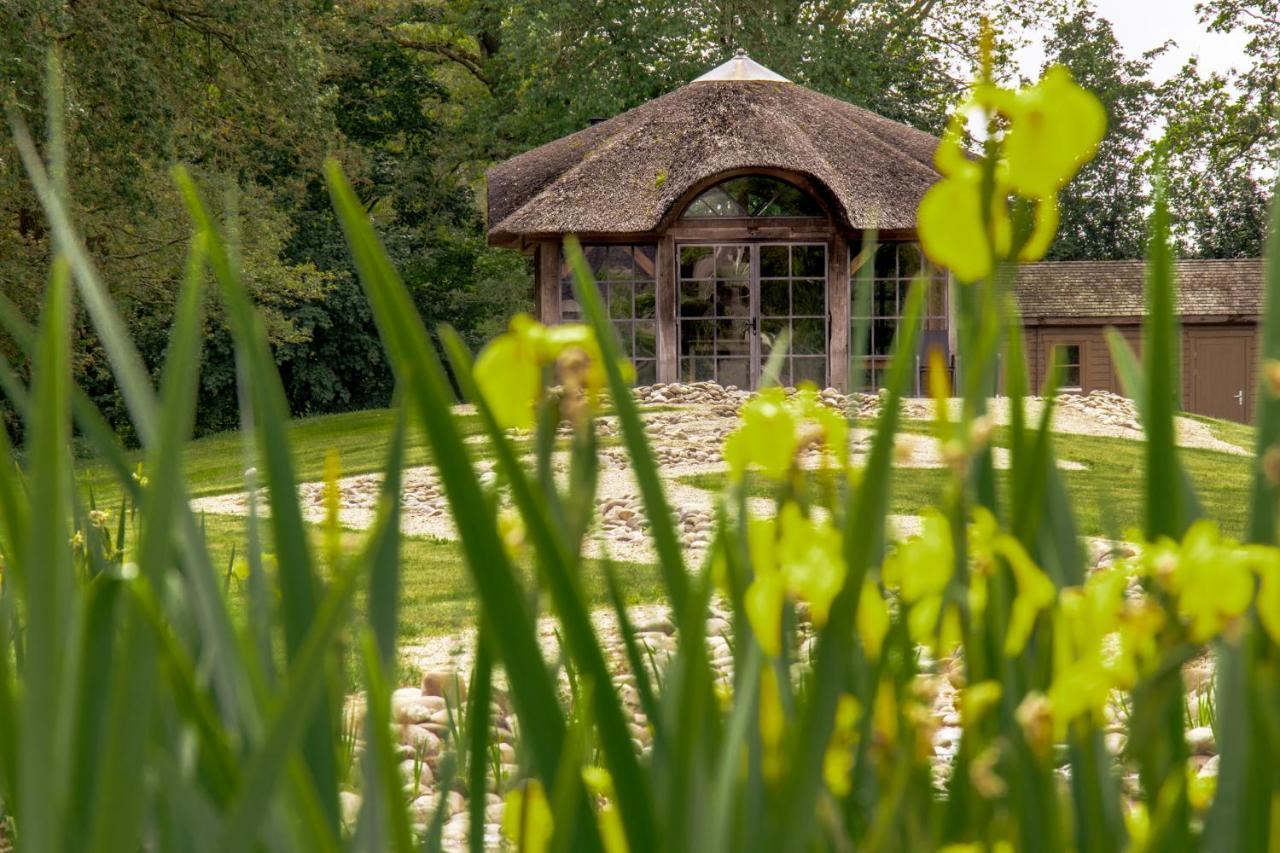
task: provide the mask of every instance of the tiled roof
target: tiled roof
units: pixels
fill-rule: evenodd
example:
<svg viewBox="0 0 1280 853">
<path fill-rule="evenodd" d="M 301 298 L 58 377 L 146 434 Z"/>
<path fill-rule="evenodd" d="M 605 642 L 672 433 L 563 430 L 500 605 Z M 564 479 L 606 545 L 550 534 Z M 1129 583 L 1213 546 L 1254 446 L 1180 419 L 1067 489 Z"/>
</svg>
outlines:
<svg viewBox="0 0 1280 853">
<path fill-rule="evenodd" d="M 1017 291 L 1023 315 L 1029 323 L 1039 319 L 1144 316 L 1145 261 L 1077 261 L 1030 264 L 1019 268 Z M 1175 262 L 1179 315 L 1256 316 L 1262 314 L 1263 260 L 1254 258 L 1222 260 L 1183 260 Z"/>
</svg>

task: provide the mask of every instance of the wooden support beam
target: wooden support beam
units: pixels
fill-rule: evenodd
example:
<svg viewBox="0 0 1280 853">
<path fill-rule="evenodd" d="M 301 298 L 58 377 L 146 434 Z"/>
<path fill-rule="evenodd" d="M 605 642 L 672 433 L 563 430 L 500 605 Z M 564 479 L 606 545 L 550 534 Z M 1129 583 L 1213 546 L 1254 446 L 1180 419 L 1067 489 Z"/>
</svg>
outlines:
<svg viewBox="0 0 1280 853">
<path fill-rule="evenodd" d="M 679 375 L 678 357 L 679 353 L 677 312 L 678 301 L 674 236 L 666 235 L 658 239 L 656 258 L 657 362 L 657 381 L 666 383 L 677 382 Z"/>
<path fill-rule="evenodd" d="M 851 291 L 849 283 L 849 248 L 847 240 L 842 235 L 837 235 L 828 242 L 827 277 L 828 333 L 828 385 L 846 393 L 849 389 L 851 304 Z"/>
<path fill-rule="evenodd" d="M 560 244 L 558 240 L 540 240 L 536 248 L 535 275 L 535 308 L 538 320 L 547 325 L 559 323 L 561 290 L 560 279 Z"/>
</svg>

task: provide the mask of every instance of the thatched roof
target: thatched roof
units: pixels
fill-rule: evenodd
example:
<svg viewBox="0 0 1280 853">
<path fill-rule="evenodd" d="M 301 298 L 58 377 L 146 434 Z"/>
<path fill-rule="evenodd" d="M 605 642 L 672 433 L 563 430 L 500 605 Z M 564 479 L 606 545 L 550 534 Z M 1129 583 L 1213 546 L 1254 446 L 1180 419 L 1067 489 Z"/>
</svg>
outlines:
<svg viewBox="0 0 1280 853">
<path fill-rule="evenodd" d="M 490 240 L 507 243 L 523 235 L 595 232 L 638 233 L 651 232 L 696 183 L 736 169 L 781 169 L 800 174 L 823 187 L 834 214 L 848 228 L 910 229 L 915 225 L 916 208 L 924 192 L 939 178 L 931 162 L 938 140 L 928 134 L 784 80 L 740 56 L 701 79 L 615 117 L 525 153 L 490 169 L 487 175 Z"/>
<path fill-rule="evenodd" d="M 1082 320 L 1090 318 L 1140 318 L 1146 314 L 1144 290 L 1146 271 L 1145 261 L 1080 261 L 1039 263 L 1024 266 L 1018 269 L 1017 296 L 1024 318 L 1028 324 L 1059 320 Z M 1261 315 L 1264 271 L 1262 259 L 1196 259 L 1176 261 L 1174 266 L 1178 290 L 1177 307 L 1179 315 L 1186 317 L 1252 318 Z"/>
</svg>

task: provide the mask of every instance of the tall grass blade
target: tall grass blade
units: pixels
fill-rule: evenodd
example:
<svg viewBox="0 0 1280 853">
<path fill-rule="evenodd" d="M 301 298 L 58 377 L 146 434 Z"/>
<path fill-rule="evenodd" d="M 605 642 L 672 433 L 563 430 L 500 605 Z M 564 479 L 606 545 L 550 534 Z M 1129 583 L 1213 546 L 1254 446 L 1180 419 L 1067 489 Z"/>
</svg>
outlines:
<svg viewBox="0 0 1280 853">
<path fill-rule="evenodd" d="M 19 733 L 22 740 L 20 767 L 21 805 L 17 816 L 23 831 L 23 846 L 32 850 L 54 850 L 61 847 L 63 805 L 68 801 L 67 776 L 56 758 L 63 753 L 57 721 L 69 712 L 75 698 L 62 692 L 68 672 L 74 669 L 66 642 L 75 600 L 70 534 L 65 524 L 71 505 L 69 456 L 70 420 L 69 270 L 64 260 L 55 260 L 45 298 L 33 368 L 32 417 L 28 430 L 32 480 L 31 503 L 31 532 L 25 554 L 21 554 L 26 641 Z"/>
<path fill-rule="evenodd" d="M 1162 178 L 1157 183 L 1151 227 L 1147 272 L 1148 317 L 1144 327 L 1143 351 L 1147 392 L 1143 399 L 1144 426 L 1146 433 L 1146 509 L 1145 532 L 1148 537 L 1168 536 L 1179 539 L 1188 524 L 1186 508 L 1182 505 L 1174 431 L 1174 415 L 1177 398 L 1177 361 L 1179 352 L 1175 303 L 1176 291 L 1169 239 L 1169 215 Z"/>
<path fill-rule="evenodd" d="M 365 728 L 369 746 L 365 756 L 365 798 L 363 803 L 364 813 L 386 818 L 385 833 L 373 830 L 370 838 L 388 838 L 386 849 L 409 853 L 414 847 L 407 813 L 403 806 L 404 793 L 395 750 L 390 734 L 394 721 L 391 714 L 390 689 L 385 676 L 376 639 L 366 629 L 360 644 L 362 662 L 365 676 L 367 702 Z"/>
<path fill-rule="evenodd" d="M 1220 719 L 1236 721 L 1234 725 L 1218 726 L 1219 770 L 1216 794 L 1205 828 L 1205 849 L 1217 853 L 1241 850 L 1263 850 L 1276 834 L 1275 816 L 1269 800 L 1275 785 L 1274 758 L 1277 736 L 1263 709 L 1274 708 L 1274 701 L 1259 684 L 1258 671 L 1275 653 L 1275 644 L 1267 639 L 1254 615 L 1237 644 L 1217 644 L 1215 698 Z M 1273 193 L 1265 253 L 1263 322 L 1258 344 L 1261 361 L 1255 399 L 1256 449 L 1248 519 L 1245 536 L 1247 542 L 1270 545 L 1277 544 L 1278 485 L 1268 474 L 1267 459 L 1274 459 L 1280 447 L 1280 397 L 1270 379 L 1273 366 L 1280 363 L 1280 191 Z"/>
<path fill-rule="evenodd" d="M 512 699 L 532 753 L 535 771 L 547 786 L 553 783 L 566 729 L 554 688 L 537 644 L 537 634 L 524 602 L 524 593 L 502 545 L 495 521 L 470 460 L 470 455 L 451 412 L 449 387 L 440 361 L 413 309 L 408 293 L 390 264 L 362 208 L 336 162 L 327 163 L 328 182 L 335 207 L 407 404 L 413 406 L 427 433 L 461 535 L 462 547 L 483 604 L 482 612 L 510 681 Z"/>
<path fill-rule="evenodd" d="M 317 705 L 323 697 L 326 663 L 339 633 L 344 626 L 347 611 L 362 574 L 357 566 L 342 570 L 323 600 L 306 636 L 288 671 L 285 689 L 274 705 L 264 737 L 247 762 L 242 783 L 219 839 L 218 849 L 229 852 L 252 849 L 271 806 L 290 756 L 301 740 L 306 727 L 298 725 L 298 721 L 312 719 Z"/>
<path fill-rule="evenodd" d="M 278 561 L 285 646 L 290 660 L 296 659 L 315 617 L 319 590 L 297 493 L 297 481 L 286 429 L 289 413 L 282 384 L 269 349 L 261 318 L 255 313 L 232 256 L 205 207 L 191 178 L 180 169 L 175 175 L 185 197 L 189 211 L 205 243 L 236 345 L 237 359 L 248 375 L 256 415 L 260 457 L 265 465 L 275 549 Z M 305 757 L 333 832 L 337 832 L 339 821 L 337 772 L 333 725 L 336 716 L 326 696 L 315 705 L 315 716 L 306 722 Z"/>
<path fill-rule="evenodd" d="M 152 585 L 160 589 L 165 585 L 171 550 L 171 532 L 177 503 L 181 501 L 181 450 L 193 430 L 202 333 L 201 311 L 204 246 L 197 236 L 189 253 L 186 276 L 178 301 L 177 313 L 162 385 L 161 426 L 158 443 L 149 456 L 147 469 L 153 472 L 148 490 L 144 495 L 146 524 L 142 531 L 137 563 Z M 142 775 L 146 741 L 154 705 L 155 651 L 152 635 L 131 610 L 126 613 L 114 680 L 107 692 L 106 721 L 111 737 L 106 741 L 89 835 L 92 851 L 114 851 L 138 845 L 144 806 L 134 781 Z"/>
<path fill-rule="evenodd" d="M 367 558 L 370 564 L 370 586 L 368 604 L 368 621 L 378 645 L 379 659 L 385 670 L 394 671 L 396 639 L 399 625 L 400 569 L 400 523 L 404 460 L 407 426 L 407 416 L 402 406 L 397 405 L 390 446 L 379 498 L 379 520 L 369 547 Z"/>
<path fill-rule="evenodd" d="M 670 506 L 657 473 L 659 469 L 646 435 L 638 408 L 619 367 L 621 352 L 588 267 L 576 240 L 571 237 L 565 240 L 565 252 L 574 276 L 575 290 L 585 315 L 596 334 L 604 361 L 610 392 L 643 501 L 668 597 L 681 631 L 689 628 L 701 615 L 689 611 L 690 590 L 682 551 L 675 533 Z"/>
<path fill-rule="evenodd" d="M 441 339 L 460 387 L 475 405 L 503 473 L 511 487 L 512 499 L 520 512 L 537 553 L 538 564 L 564 630 L 567 650 L 592 691 L 591 702 L 607 764 L 613 778 L 620 811 L 631 847 L 641 850 L 653 843 L 655 820 L 651 793 L 638 764 L 620 703 L 613 689 L 609 670 L 591 622 L 590 614 L 574 568 L 578 542 L 568 543 L 559 538 L 543 502 L 476 384 L 468 354 L 458 335 L 448 328 L 441 329 Z"/>
<path fill-rule="evenodd" d="M 801 739 L 796 748 L 782 810 L 782 825 L 790 828 L 779 840 L 780 850 L 795 851 L 806 845 L 812 836 L 799 828 L 808 826 L 822 781 L 821 766 L 833 727 L 837 701 L 847 682 L 847 662 L 853 654 L 854 618 L 865 575 L 883 545 L 889 495 L 889 481 L 894 441 L 899 425 L 901 402 L 909 386 L 919 336 L 924 294 L 922 283 L 917 280 L 910 289 L 902 323 L 897 332 L 887 383 L 888 394 L 882 406 L 860 485 L 849 492 L 844 535 L 845 579 L 840 593 L 832 604 L 827 624 L 818 636 L 814 667 L 808 679 L 807 699 L 800 718 Z"/>
</svg>

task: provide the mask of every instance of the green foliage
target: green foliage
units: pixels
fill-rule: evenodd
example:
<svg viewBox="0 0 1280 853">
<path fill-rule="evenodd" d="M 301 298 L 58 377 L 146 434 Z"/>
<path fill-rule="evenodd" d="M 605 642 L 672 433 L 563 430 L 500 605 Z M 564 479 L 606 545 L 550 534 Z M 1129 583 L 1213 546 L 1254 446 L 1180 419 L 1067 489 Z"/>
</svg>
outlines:
<svg viewBox="0 0 1280 853">
<path fill-rule="evenodd" d="M 1098 16 L 1089 5 L 1081 5 L 1070 17 L 1059 20 L 1046 44 L 1046 64 L 1062 64 L 1070 70 L 1079 84 L 1094 93 L 1108 110 L 1107 134 L 1093 159 L 1060 196 L 1060 233 L 1049 255 L 1049 260 L 1121 260 L 1142 257 L 1144 242 L 1148 176 L 1140 158 L 1147 145 L 1146 134 L 1154 118 L 1155 86 L 1149 79 L 1150 56 L 1128 61 L 1107 19 Z"/>
<path fill-rule="evenodd" d="M 185 171 L 176 176 L 193 224 L 158 389 L 68 211 L 59 132 L 51 133 L 45 162 L 19 122 L 15 142 L 56 249 L 36 328 L 8 324 L 32 365 L 30 382 L 4 386 L 27 423 L 22 467 L 0 440 L 0 803 L 19 849 L 430 850 L 440 846 L 443 811 L 438 804 L 422 839 L 414 838 L 391 740 L 390 681 L 401 580 L 397 486 L 410 421 L 424 432 L 447 494 L 478 603 L 481 652 L 463 725 L 439 773 L 469 788 L 477 827 L 490 772 L 487 698 L 500 665 L 520 727 L 524 774 L 508 791 L 507 822 L 529 850 L 1088 849 L 1265 850 L 1274 836 L 1280 551 L 1275 539 L 1277 396 L 1264 383 L 1248 545 L 1225 540 L 1204 520 L 1173 437 L 1176 323 L 1167 215 L 1159 193 L 1151 232 L 1144 364 L 1118 350 L 1149 436 L 1140 473 L 1145 533 L 1133 533 L 1136 555 L 1090 571 L 1078 544 L 1069 496 L 1055 467 L 1049 418 L 1027 425 L 1021 332 L 999 268 L 957 293 L 961 350 L 970 365 L 958 424 L 941 404 L 933 428 L 949 459 L 921 537 L 893 544 L 886 535 L 902 396 L 913 371 L 924 287 L 912 286 L 866 464 L 854 468 L 843 451 L 846 425 L 809 395 L 760 397 L 734 446 L 741 469 L 766 469 L 779 522 L 758 517 L 737 477 L 717 502 L 715 539 L 703 565 L 686 567 L 657 465 L 619 358 L 619 347 L 581 253 L 569 244 L 578 297 L 591 324 L 546 350 L 546 371 L 584 390 L 606 381 L 654 538 L 662 587 L 679 634 L 672 660 L 651 681 L 610 572 L 605 576 L 653 731 L 652 752 L 636 751 L 592 617 L 583 563 L 600 464 L 592 398 L 553 397 L 539 384 L 531 466 L 488 405 L 504 376 L 474 372 L 466 342 L 446 326 L 433 341 L 353 185 L 332 160 L 326 174 L 334 206 L 402 398 L 387 454 L 388 476 L 373 532 L 354 555 L 342 547 L 334 516 L 316 549 L 300 508 L 284 381 L 273 360 L 268 313 L 255 304 L 227 233 Z M 270 519 L 249 518 L 250 620 L 237 620 L 191 506 L 181 448 L 195 426 L 207 278 L 226 326 Z M 147 460 L 135 477 L 100 413 L 73 381 L 72 309 L 92 324 Z M 1221 791 L 1189 773 L 1182 664 L 1212 650 L 1222 669 L 1211 713 L 1222 736 Z M 123 502 L 117 530 L 73 488 L 72 420 L 109 464 Z M 958 746 L 947 780 L 933 778 L 930 689 L 940 686 L 942 659 L 960 684 Z M 340 770 L 354 762 L 338 703 L 357 684 L 367 691 L 360 814 L 340 820 Z M 996 480 L 985 399 L 1002 348 L 1013 392 L 1008 481 Z M 708 659 L 705 612 L 714 594 L 733 611 L 733 674 L 722 682 Z M 1270 368 L 1280 348 L 1280 260 L 1271 261 L 1263 349 Z M 559 627 L 568 692 L 542 650 L 536 617 L 544 599 Z M 507 501 L 522 523 L 534 570 L 527 574 L 501 522 Z M 1129 740 L 1117 756 L 1104 747 L 1107 708 L 1120 699 Z M 501 483 L 482 482 L 468 435 L 480 424 Z M 807 476 L 800 454 L 820 439 L 836 458 Z M 570 432 L 565 476 L 551 474 L 560 426 Z M 477 409 L 469 418 L 454 411 L 450 374 Z M 268 571 L 256 525 L 264 524 L 278 558 Z M 758 425 L 768 423 L 789 457 L 776 460 Z M 370 606 L 348 641 L 352 605 L 363 594 Z M 354 645 L 360 676 L 352 681 L 341 665 Z M 930 382 L 939 403 L 950 393 L 940 371 Z M 1138 785 L 1124 794 L 1117 778 L 1132 771 Z"/>
<path fill-rule="evenodd" d="M 1280 72 L 1280 7 L 1275 0 L 1207 0 L 1196 5 L 1200 19 L 1211 32 L 1243 31 L 1250 36 L 1239 71 L 1204 76 L 1193 58 L 1182 71 L 1161 87 L 1162 112 L 1168 117 L 1165 150 L 1173 224 L 1183 252 L 1200 257 L 1255 257 L 1262 254 L 1267 220 L 1268 190 L 1280 136 L 1275 80 Z"/>
</svg>

